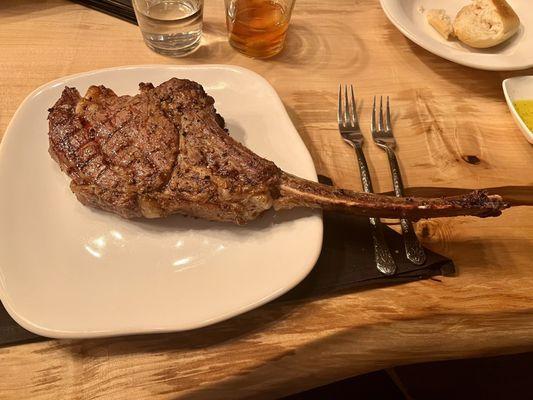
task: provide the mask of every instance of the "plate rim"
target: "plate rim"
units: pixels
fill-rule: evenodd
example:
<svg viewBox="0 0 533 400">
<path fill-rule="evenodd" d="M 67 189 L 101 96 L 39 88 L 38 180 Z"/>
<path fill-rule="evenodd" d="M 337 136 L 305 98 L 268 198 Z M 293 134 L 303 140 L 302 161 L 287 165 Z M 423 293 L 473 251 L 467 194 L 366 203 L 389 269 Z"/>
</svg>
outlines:
<svg viewBox="0 0 533 400">
<path fill-rule="evenodd" d="M 476 69 L 490 71 L 518 71 L 533 68 L 533 62 L 505 67 L 492 67 L 489 65 L 466 61 L 462 61 L 452 56 L 448 56 L 443 52 L 437 51 L 426 44 L 415 35 L 391 13 L 388 5 L 393 1 L 399 1 L 397 0 L 380 0 L 380 5 L 383 11 L 390 22 L 406 37 L 417 45 L 423 48 L 433 54 L 439 57 L 460 65 Z"/>
<path fill-rule="evenodd" d="M 20 326 L 29 331 L 44 337 L 63 339 L 77 339 L 110 337 L 143 334 L 149 334 L 179 332 L 202 328 L 234 317 L 257 308 L 283 295 L 292 289 L 308 276 L 316 264 L 322 249 L 324 227 L 322 212 L 317 210 L 315 214 L 320 220 L 317 240 L 319 244 L 315 248 L 309 263 L 295 279 L 282 288 L 258 300 L 254 301 L 234 310 L 203 321 L 199 323 L 190 323 L 179 328 L 168 328 L 148 327 L 144 329 L 127 328 L 115 330 L 87 330 L 71 331 L 48 328 L 32 322 L 21 314 L 17 312 L 11 301 L 10 297 L 5 290 L 5 283 L 0 273 L 0 300 L 8 313 Z M 314 163 L 311 155 L 290 117 L 279 95 L 267 79 L 254 71 L 240 66 L 228 64 L 201 64 L 183 65 L 161 64 L 130 64 L 122 66 L 117 66 L 91 70 L 63 76 L 43 84 L 32 91 L 23 99 L 12 116 L 4 132 L 0 145 L 0 160 L 4 155 L 8 141 L 12 140 L 12 126 L 18 115 L 27 103 L 33 98 L 40 94 L 43 90 L 51 88 L 67 80 L 94 75 L 102 72 L 138 69 L 156 69 L 181 70 L 194 69 L 199 70 L 204 69 L 220 69 L 229 70 L 250 75 L 263 82 L 282 112 L 283 118 L 288 122 L 296 137 L 295 138 L 305 151 L 305 155 L 313 169 L 311 180 L 317 181 L 318 177 Z"/>
</svg>

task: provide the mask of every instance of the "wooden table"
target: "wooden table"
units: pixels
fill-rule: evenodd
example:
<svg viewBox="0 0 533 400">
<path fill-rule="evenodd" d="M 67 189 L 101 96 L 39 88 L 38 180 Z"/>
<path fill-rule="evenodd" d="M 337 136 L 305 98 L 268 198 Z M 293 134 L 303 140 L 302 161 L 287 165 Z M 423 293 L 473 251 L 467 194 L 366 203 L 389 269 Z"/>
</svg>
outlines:
<svg viewBox="0 0 533 400">
<path fill-rule="evenodd" d="M 194 332 L 96 340 L 60 340 L 0 348 L 0 398 L 22 399 L 113 398 L 188 399 L 273 398 L 369 371 L 415 362 L 519 352 L 533 349 L 533 209 L 515 208 L 496 219 L 460 218 L 419 222 L 417 229 L 427 247 L 453 258 L 458 268 L 457 276 L 341 295 L 303 303 L 268 305 L 226 322 Z M 226 40 L 222 0 L 206 0 L 204 43 L 198 51 L 185 59 L 161 57 L 145 47 L 136 26 L 65 1 L 5 0 L 0 3 L 0 134 L 24 97 L 37 86 L 65 75 L 110 66 L 153 63 L 178 64 L 220 63 L 240 65 L 260 73 L 275 87 L 312 155 L 319 173 L 331 176 L 341 186 L 360 189 L 352 150 L 340 140 L 335 123 L 336 92 L 339 82 L 354 82 L 364 103 L 361 121 L 368 122 L 371 95 L 390 94 L 397 114 L 395 124 L 406 184 L 413 186 L 486 187 L 504 185 L 533 185 L 533 150 L 513 122 L 504 101 L 501 88 L 502 79 L 512 75 L 531 74 L 532 70 L 515 73 L 480 72 L 440 59 L 410 42 L 387 21 L 376 0 L 297 1 L 285 53 L 268 61 L 248 59 L 231 49 Z M 370 144 L 366 146 L 378 190 L 391 190 L 388 166 L 384 152 Z"/>
</svg>

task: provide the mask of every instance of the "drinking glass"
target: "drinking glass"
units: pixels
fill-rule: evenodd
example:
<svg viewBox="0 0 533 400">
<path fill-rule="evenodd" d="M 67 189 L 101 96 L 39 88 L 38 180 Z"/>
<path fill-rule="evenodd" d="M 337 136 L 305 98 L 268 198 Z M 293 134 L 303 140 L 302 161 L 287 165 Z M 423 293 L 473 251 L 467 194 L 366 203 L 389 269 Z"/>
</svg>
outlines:
<svg viewBox="0 0 533 400">
<path fill-rule="evenodd" d="M 291 15 L 295 0 L 225 0 L 226 16 L 226 20 L 230 44 L 239 51 L 248 56 L 258 58 L 266 58 L 271 57 L 279 53 L 283 48 L 286 35 Z"/>
<path fill-rule="evenodd" d="M 138 24 L 141 30 L 145 43 L 153 50 L 159 53 L 172 56 L 183 56 L 195 50 L 199 45 L 202 33 L 203 4 L 203 0 L 133 0 L 134 8 Z"/>
</svg>

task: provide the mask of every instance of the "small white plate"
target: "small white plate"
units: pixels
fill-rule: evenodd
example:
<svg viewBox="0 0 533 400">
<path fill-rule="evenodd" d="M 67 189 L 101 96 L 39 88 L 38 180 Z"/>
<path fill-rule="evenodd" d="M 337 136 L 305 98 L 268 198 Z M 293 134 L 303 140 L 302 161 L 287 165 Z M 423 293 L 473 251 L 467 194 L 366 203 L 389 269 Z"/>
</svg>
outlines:
<svg viewBox="0 0 533 400">
<path fill-rule="evenodd" d="M 499 71 L 524 69 L 533 67 L 533 36 L 530 32 L 533 28 L 533 8 L 529 0 L 507 0 L 518 15 L 521 21 L 521 27 L 515 36 L 500 45 L 487 49 L 475 49 L 456 41 L 447 41 L 432 27 L 428 24 L 424 10 L 435 9 L 445 9 L 452 19 L 463 6 L 470 4 L 471 0 L 380 0 L 381 6 L 389 19 L 406 37 L 427 50 L 441 57 L 462 65 L 478 69 Z"/>
<path fill-rule="evenodd" d="M 519 77 L 509 78 L 503 81 L 503 89 L 506 101 L 513 117 L 519 127 L 528 141 L 533 145 L 533 133 L 527 126 L 517 112 L 513 104 L 514 101 L 519 100 L 533 100 L 533 76 L 523 76 Z"/>
<path fill-rule="evenodd" d="M 314 266 L 320 252 L 322 240 L 322 220 L 320 212 L 297 210 L 275 214 L 271 212 L 245 227 L 175 216 L 160 220 L 132 221 L 82 206 L 70 191 L 67 178 L 48 154 L 48 135 L 47 110 L 59 97 L 65 85 L 77 87 L 82 94 L 90 84 L 103 84 L 122 94 L 136 94 L 139 82 L 161 83 L 172 77 L 187 78 L 199 82 L 216 99 L 216 108 L 225 118 L 231 134 L 258 154 L 274 161 L 283 170 L 316 181 L 316 174 L 311 157 L 289 118 L 279 97 L 265 79 L 249 70 L 231 66 L 159 66 L 153 65 L 112 68 L 69 76 L 42 86 L 27 97 L 15 114 L 2 141 L 0 152 L 0 299 L 12 317 L 23 327 L 40 335 L 62 338 L 76 338 L 185 330 L 205 326 L 231 317 L 261 305 L 283 294 L 302 280 Z"/>
</svg>

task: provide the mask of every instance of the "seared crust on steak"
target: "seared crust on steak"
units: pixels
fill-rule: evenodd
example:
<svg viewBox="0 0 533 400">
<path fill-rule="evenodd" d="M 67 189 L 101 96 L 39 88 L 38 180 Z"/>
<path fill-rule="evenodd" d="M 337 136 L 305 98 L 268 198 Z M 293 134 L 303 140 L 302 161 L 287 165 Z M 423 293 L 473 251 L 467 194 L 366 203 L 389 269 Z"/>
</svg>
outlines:
<svg viewBox="0 0 533 400">
<path fill-rule="evenodd" d="M 174 78 L 155 88 L 150 84 L 140 83 L 141 93 L 135 96 L 118 96 L 111 90 L 102 86 L 91 86 L 83 99 L 75 88 L 65 88 L 61 97 L 50 110 L 49 121 L 50 154 L 72 179 L 71 188 L 83 204 L 113 212 L 127 218 L 143 216 L 153 218 L 179 213 L 216 220 L 228 220 L 242 223 L 255 217 L 272 206 L 272 189 L 276 195 L 281 172 L 273 163 L 259 157 L 230 137 L 223 129 L 224 121 L 215 111 L 213 98 L 207 95 L 198 83 Z"/>
</svg>

